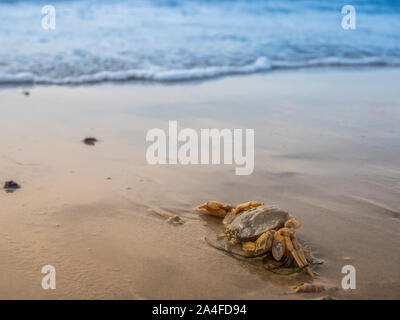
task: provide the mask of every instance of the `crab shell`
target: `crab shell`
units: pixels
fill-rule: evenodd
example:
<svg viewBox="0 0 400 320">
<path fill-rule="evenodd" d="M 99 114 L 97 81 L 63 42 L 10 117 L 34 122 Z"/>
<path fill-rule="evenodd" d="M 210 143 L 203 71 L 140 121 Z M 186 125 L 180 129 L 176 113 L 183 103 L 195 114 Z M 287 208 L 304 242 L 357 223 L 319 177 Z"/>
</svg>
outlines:
<svg viewBox="0 0 400 320">
<path fill-rule="evenodd" d="M 284 226 L 284 224 L 290 217 L 287 212 L 275 206 L 268 206 L 264 205 L 243 212 L 237 215 L 231 222 L 226 225 L 225 233 L 229 236 L 244 241 L 254 240 L 267 231 L 276 230 Z"/>
</svg>

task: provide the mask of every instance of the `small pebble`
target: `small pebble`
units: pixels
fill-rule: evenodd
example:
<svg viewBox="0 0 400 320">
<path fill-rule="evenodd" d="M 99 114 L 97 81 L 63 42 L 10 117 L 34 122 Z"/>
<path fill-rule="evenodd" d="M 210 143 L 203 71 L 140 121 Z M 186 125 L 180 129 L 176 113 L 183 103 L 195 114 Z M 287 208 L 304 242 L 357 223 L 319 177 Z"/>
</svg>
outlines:
<svg viewBox="0 0 400 320">
<path fill-rule="evenodd" d="M 83 140 L 81 141 L 87 145 L 95 146 L 94 145 L 99 141 L 94 137 L 87 137 Z"/>
<path fill-rule="evenodd" d="M 5 183 L 3 188 L 7 191 L 6 192 L 10 193 L 15 191 L 16 190 L 21 188 L 21 186 L 17 183 L 11 180 L 6 182 Z"/>
</svg>

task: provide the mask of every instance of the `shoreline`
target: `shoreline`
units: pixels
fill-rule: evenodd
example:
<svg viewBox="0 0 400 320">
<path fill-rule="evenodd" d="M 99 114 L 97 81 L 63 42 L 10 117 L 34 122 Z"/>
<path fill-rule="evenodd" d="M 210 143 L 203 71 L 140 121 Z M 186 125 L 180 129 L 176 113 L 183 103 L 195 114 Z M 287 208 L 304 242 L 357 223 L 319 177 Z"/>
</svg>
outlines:
<svg viewBox="0 0 400 320">
<path fill-rule="evenodd" d="M 147 85 L 106 83 L 84 86 L 33 86 L 29 96 L 22 95 L 19 87 L 0 89 L 1 119 L 0 183 L 14 179 L 23 187 L 11 194 L 0 192 L 0 233 L 4 240 L 0 245 L 1 263 L 0 297 L 6 299 L 314 299 L 327 294 L 286 294 L 294 286 L 309 279 L 304 275 L 289 278 L 275 275 L 238 261 L 207 246 L 202 237 L 216 238 L 220 225 L 214 218 L 195 215 L 191 210 L 198 204 L 214 199 L 234 204 L 251 200 L 277 204 L 298 218 L 302 224 L 297 234 L 302 243 L 310 243 L 314 254 L 326 262 L 317 269 L 319 280 L 340 286 L 342 265 L 353 264 L 357 271 L 357 290 L 328 294 L 339 299 L 398 299 L 400 290 L 399 257 L 392 254 L 397 251 L 400 200 L 400 132 L 397 125 L 400 118 L 397 84 L 400 82 L 400 69 L 384 69 L 353 72 L 334 70 L 282 72 L 218 78 L 193 84 Z M 234 176 L 234 166 L 181 165 L 151 166 L 146 163 L 146 132 L 152 128 L 167 128 L 169 120 L 177 120 L 181 128 L 255 128 L 255 172 L 249 176 Z M 54 265 L 57 271 L 57 289 L 46 291 L 41 288 L 41 266 Z M 148 210 L 153 207 L 176 213 L 187 221 L 176 227 Z M 96 146 L 86 146 L 80 142 L 87 135 L 100 139 Z"/>
<path fill-rule="evenodd" d="M 2 82 L 0 85 L 0 90 L 19 88 L 52 87 L 64 87 L 68 88 L 85 87 L 99 86 L 103 85 L 107 86 L 114 85 L 137 85 L 141 86 L 152 85 L 177 86 L 192 85 L 196 85 L 208 82 L 218 81 L 229 78 L 258 76 L 257 75 L 265 76 L 277 74 L 309 73 L 332 72 L 336 73 L 347 72 L 366 72 L 393 71 L 400 70 L 400 65 L 380 65 L 382 64 L 373 65 L 369 64 L 365 65 L 345 65 L 325 65 L 290 67 L 276 67 L 271 69 L 246 73 L 233 73 L 188 79 L 170 80 L 144 79 L 103 80 L 78 83 L 44 83 L 32 81 L 17 83 L 9 82 Z"/>
</svg>

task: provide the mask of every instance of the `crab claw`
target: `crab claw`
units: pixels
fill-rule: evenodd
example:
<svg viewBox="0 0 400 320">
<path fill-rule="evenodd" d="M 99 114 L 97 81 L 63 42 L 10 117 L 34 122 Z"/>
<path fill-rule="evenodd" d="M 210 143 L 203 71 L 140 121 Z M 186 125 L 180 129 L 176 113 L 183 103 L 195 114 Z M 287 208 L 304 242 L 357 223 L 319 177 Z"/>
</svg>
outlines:
<svg viewBox="0 0 400 320">
<path fill-rule="evenodd" d="M 253 241 L 244 242 L 242 245 L 242 249 L 248 252 L 255 254 L 259 254 L 264 253 L 270 250 L 271 249 L 274 237 L 274 231 L 270 230 L 271 231 L 264 232 L 257 240 L 253 242 Z"/>
<path fill-rule="evenodd" d="M 250 209 L 254 207 L 258 207 L 259 206 L 264 205 L 264 203 L 260 203 L 252 201 L 248 201 L 250 202 L 243 203 L 236 205 L 236 209 L 235 207 L 232 211 L 236 214 L 242 211 L 245 211 Z"/>
<path fill-rule="evenodd" d="M 234 208 L 228 204 L 222 202 L 216 201 L 209 201 L 207 202 L 202 204 L 196 207 L 197 210 L 222 218 L 226 216 L 227 213 L 231 211 Z"/>
<path fill-rule="evenodd" d="M 273 258 L 277 261 L 280 261 L 284 255 L 286 251 L 285 237 L 283 235 L 281 231 L 283 229 L 281 229 L 276 232 L 275 232 L 273 240 L 272 249 L 272 254 Z"/>
<path fill-rule="evenodd" d="M 255 245 L 255 252 L 258 253 L 264 252 L 270 250 L 273 244 L 274 236 L 275 232 L 272 230 L 265 232 L 256 240 Z"/>
</svg>

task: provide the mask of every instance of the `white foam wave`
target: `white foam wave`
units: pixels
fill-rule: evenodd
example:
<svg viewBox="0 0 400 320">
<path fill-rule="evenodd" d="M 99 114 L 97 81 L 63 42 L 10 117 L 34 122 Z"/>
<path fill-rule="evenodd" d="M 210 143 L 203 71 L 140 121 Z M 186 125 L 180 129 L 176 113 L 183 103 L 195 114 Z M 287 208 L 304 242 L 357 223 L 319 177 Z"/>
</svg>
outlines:
<svg viewBox="0 0 400 320">
<path fill-rule="evenodd" d="M 311 67 L 348 66 L 355 66 L 353 67 L 362 66 L 400 66 L 400 58 L 396 58 L 390 57 L 391 58 L 373 57 L 354 58 L 350 58 L 336 57 L 332 56 L 330 57 L 325 57 L 321 58 L 311 59 L 307 61 L 276 61 L 272 63 L 272 68 L 300 68 Z"/>
<path fill-rule="evenodd" d="M 175 70 L 161 70 L 158 68 L 151 68 L 147 70 L 108 71 L 103 71 L 93 74 L 62 78 L 60 79 L 42 76 L 36 76 L 30 73 L 22 73 L 14 75 L 0 75 L 0 83 L 10 83 L 8 84 L 23 83 L 52 84 L 76 84 L 95 83 L 107 81 L 147 80 L 148 81 L 183 81 L 209 78 L 233 74 L 245 74 L 265 71 L 271 69 L 271 63 L 264 57 L 259 57 L 254 63 L 243 66 L 228 66 L 212 67 Z"/>
<path fill-rule="evenodd" d="M 102 71 L 92 74 L 85 74 L 78 76 L 72 76 L 60 78 L 49 76 L 38 76 L 31 73 L 19 73 L 14 75 L 6 74 L 0 74 L 0 84 L 44 84 L 67 85 L 76 85 L 105 82 L 108 81 L 127 81 L 134 80 L 164 82 L 197 80 L 237 74 L 249 74 L 268 71 L 272 69 L 281 69 L 317 67 L 342 66 L 400 66 L 400 58 L 396 59 L 392 58 L 388 59 L 377 58 L 371 57 L 354 59 L 334 57 L 329 57 L 304 61 L 270 61 L 265 57 L 259 57 L 256 61 L 248 65 L 240 66 L 222 66 L 186 69 L 182 69 L 164 70 L 160 68 L 154 67 L 147 69 L 138 69 L 122 71 Z"/>
</svg>

